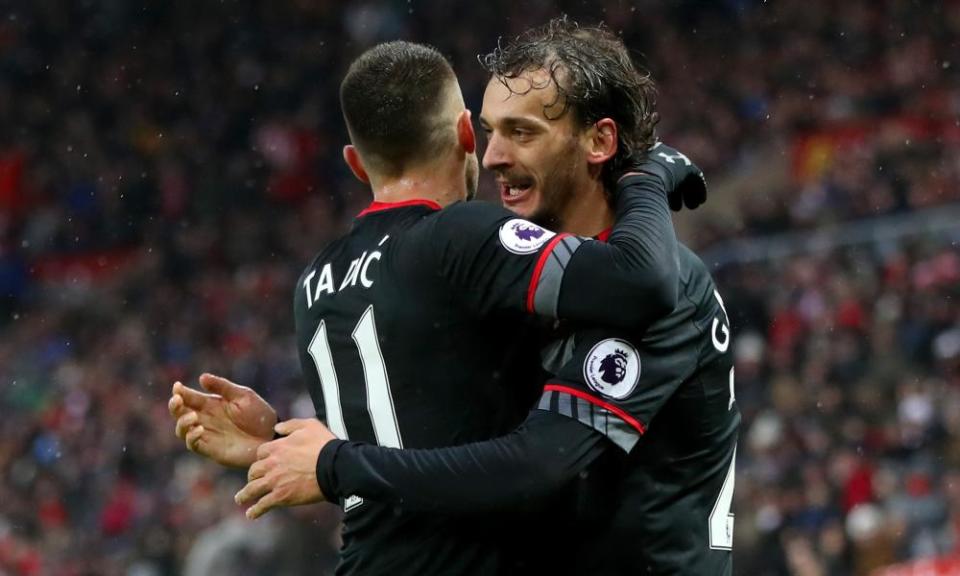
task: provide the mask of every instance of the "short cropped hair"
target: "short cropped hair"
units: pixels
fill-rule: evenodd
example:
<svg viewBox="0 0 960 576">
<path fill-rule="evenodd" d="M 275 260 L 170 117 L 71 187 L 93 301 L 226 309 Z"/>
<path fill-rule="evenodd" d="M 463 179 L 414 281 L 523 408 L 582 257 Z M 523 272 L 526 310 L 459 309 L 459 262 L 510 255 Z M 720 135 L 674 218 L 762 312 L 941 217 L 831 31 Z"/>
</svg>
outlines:
<svg viewBox="0 0 960 576">
<path fill-rule="evenodd" d="M 648 72 L 635 66 L 623 41 L 603 26 L 583 27 L 564 16 L 539 27 L 525 31 L 507 44 L 480 58 L 481 64 L 496 78 L 507 85 L 506 81 L 539 69 L 545 69 L 557 90 L 557 100 L 545 106 L 544 115 L 549 119 L 561 118 L 568 110 L 573 112 L 575 122 L 583 128 L 605 117 L 613 118 L 618 128 L 618 149 L 615 155 L 604 167 L 604 178 L 607 184 L 612 183 L 612 175 L 643 158 L 656 141 L 655 127 L 660 118 L 656 110 L 656 87 Z M 539 89 L 545 86 L 530 86 Z"/>
<path fill-rule="evenodd" d="M 340 87 L 341 107 L 352 141 L 371 168 L 389 176 L 398 175 L 407 167 L 436 155 L 437 150 L 453 140 L 455 133 L 441 116 L 448 91 L 456 80 L 453 70 L 443 55 L 431 46 L 402 41 L 382 43 L 366 51 L 352 63 Z"/>
</svg>

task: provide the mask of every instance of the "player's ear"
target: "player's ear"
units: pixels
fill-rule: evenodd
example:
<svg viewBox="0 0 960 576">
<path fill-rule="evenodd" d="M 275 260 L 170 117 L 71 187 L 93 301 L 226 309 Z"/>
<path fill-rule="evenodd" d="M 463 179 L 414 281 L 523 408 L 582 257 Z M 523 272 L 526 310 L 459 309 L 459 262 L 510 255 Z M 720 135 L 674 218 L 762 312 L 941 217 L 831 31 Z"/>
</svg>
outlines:
<svg viewBox="0 0 960 576">
<path fill-rule="evenodd" d="M 618 134 L 616 122 L 610 118 L 602 118 L 585 131 L 585 143 L 587 150 L 587 159 L 590 164 L 602 164 L 608 161 L 616 154 L 618 146 Z"/>
<path fill-rule="evenodd" d="M 464 109 L 457 118 L 457 130 L 458 142 L 467 154 L 473 154 L 476 150 L 476 137 L 471 118 L 471 113 L 469 109 Z"/>
<path fill-rule="evenodd" d="M 354 145 L 348 145 L 343 147 L 343 159 L 357 179 L 364 183 L 369 184 L 370 180 L 365 168 Z"/>
</svg>

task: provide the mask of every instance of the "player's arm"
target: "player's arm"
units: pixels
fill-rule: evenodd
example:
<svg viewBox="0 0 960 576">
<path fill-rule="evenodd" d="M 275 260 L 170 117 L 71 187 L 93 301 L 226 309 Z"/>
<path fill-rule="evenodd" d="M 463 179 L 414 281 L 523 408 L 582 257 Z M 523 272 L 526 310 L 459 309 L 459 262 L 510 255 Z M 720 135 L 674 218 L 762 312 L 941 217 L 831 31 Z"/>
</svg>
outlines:
<svg viewBox="0 0 960 576">
<path fill-rule="evenodd" d="M 660 358 L 650 356 L 644 383 L 640 381 L 640 352 L 628 339 L 613 337 L 601 329 L 578 333 L 572 356 L 546 386 L 538 404 L 521 427 L 506 436 L 462 446 L 423 450 L 399 450 L 352 442 L 332 441 L 321 450 L 317 463 L 317 480 L 327 499 L 351 494 L 401 504 L 409 508 L 448 512 L 466 512 L 514 506 L 546 496 L 580 473 L 607 449 L 631 451 L 646 430 L 646 425 L 694 365 L 688 351 Z"/>
<path fill-rule="evenodd" d="M 671 312 L 676 305 L 679 273 L 677 255 L 677 241 L 667 201 L 667 188 L 663 180 L 651 174 L 638 174 L 626 177 L 619 183 L 615 200 L 616 222 L 607 242 L 598 242 L 567 235 L 541 253 L 527 289 L 526 307 L 528 312 L 545 316 L 591 322 L 613 327 L 636 328 L 647 325 Z"/>
<path fill-rule="evenodd" d="M 520 427 L 506 436 L 461 446 L 433 449 L 393 449 L 364 443 L 334 440 L 324 446 L 317 461 L 317 480 L 326 499 L 331 500 L 351 495 L 398 504 L 410 509 L 451 513 L 462 513 L 505 508 L 534 502 L 558 489 L 592 463 L 609 445 L 601 434 L 574 420 L 549 412 L 534 410 Z"/>
<path fill-rule="evenodd" d="M 497 309 L 518 309 L 546 316 L 637 329 L 672 311 L 676 303 L 678 279 L 677 248 L 667 197 L 692 188 L 706 189 L 699 169 L 679 154 L 665 156 L 684 160 L 667 163 L 656 150 L 636 167 L 643 172 L 620 180 L 615 200 L 616 222 L 607 244 L 562 233 L 558 235 L 519 218 L 502 208 L 478 203 L 466 203 L 450 207 L 440 215 L 422 243 L 438 255 L 434 271 L 451 283 L 467 304 L 484 313 Z"/>
</svg>

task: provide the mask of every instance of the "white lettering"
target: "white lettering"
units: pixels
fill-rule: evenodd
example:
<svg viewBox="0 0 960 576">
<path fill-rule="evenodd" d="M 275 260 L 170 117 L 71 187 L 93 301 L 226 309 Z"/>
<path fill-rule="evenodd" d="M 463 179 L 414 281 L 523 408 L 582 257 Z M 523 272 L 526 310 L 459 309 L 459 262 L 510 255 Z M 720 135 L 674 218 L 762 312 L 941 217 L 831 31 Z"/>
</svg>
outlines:
<svg viewBox="0 0 960 576">
<path fill-rule="evenodd" d="M 729 396 L 728 411 L 731 410 L 733 405 L 735 401 L 734 376 L 735 376 L 733 367 L 731 367 L 729 374 Z"/>
<path fill-rule="evenodd" d="M 334 284 L 331 265 L 330 263 L 326 263 L 321 272 L 317 287 L 317 297 L 318 299 L 321 292 L 329 295 L 334 293 Z"/>
<path fill-rule="evenodd" d="M 366 256 L 366 252 L 364 252 L 361 257 L 352 261 L 349 267 L 346 275 L 338 290 L 341 291 L 348 286 L 355 286 L 357 281 L 361 263 Z"/>
<path fill-rule="evenodd" d="M 375 260 L 379 261 L 381 257 L 381 252 L 377 251 L 371 253 L 369 257 L 364 262 L 360 276 L 360 280 L 362 284 L 365 288 L 369 288 L 373 285 L 373 281 L 368 278 L 367 274 L 370 263 Z"/>
<path fill-rule="evenodd" d="M 671 164 L 675 164 L 675 160 L 679 159 L 684 161 L 686 166 L 690 166 L 691 162 L 688 157 L 681 153 L 677 152 L 677 154 L 673 155 L 668 154 L 664 152 L 659 152 L 658 156 L 662 157 L 664 160 Z"/>
<path fill-rule="evenodd" d="M 713 344 L 718 351 L 723 353 L 728 350 L 730 343 L 730 332 L 729 327 L 725 324 L 720 322 L 719 318 L 713 318 L 712 329 L 711 335 Z M 729 318 L 722 299 L 715 289 L 714 294 L 728 322 Z M 724 336 L 723 341 L 719 337 L 718 328 L 719 326 Z"/>
<path fill-rule="evenodd" d="M 723 301 L 717 290 L 716 291 L 715 289 L 714 294 L 720 306 L 723 311 L 725 316 L 729 319 L 729 316 L 725 308 L 724 302 Z"/>
<path fill-rule="evenodd" d="M 718 351 L 722 353 L 726 352 L 729 347 L 730 340 L 729 335 L 729 330 L 727 326 L 720 323 L 718 318 L 714 318 L 712 328 L 712 340 L 713 344 Z M 724 340 L 719 340 L 717 329 L 719 325 L 724 335 Z"/>
<path fill-rule="evenodd" d="M 310 282 L 317 272 L 315 270 L 310 272 L 304 280 L 303 285 L 306 292 L 306 296 L 308 308 L 312 308 L 313 301 L 314 301 L 311 290 Z"/>
<path fill-rule="evenodd" d="M 318 280 L 314 283 L 314 278 L 318 275 L 316 270 L 311 271 L 306 277 L 303 282 L 307 297 L 308 308 L 318 301 L 321 295 L 331 295 L 352 286 L 356 286 L 358 281 L 366 288 L 371 288 L 374 282 L 369 275 L 369 269 L 372 262 L 381 260 L 382 254 L 379 250 L 368 254 L 365 250 L 360 257 L 351 261 L 339 288 L 336 288 L 331 262 L 326 263 L 320 271 Z M 381 245 L 390 237 L 386 235 L 381 241 Z"/>
</svg>

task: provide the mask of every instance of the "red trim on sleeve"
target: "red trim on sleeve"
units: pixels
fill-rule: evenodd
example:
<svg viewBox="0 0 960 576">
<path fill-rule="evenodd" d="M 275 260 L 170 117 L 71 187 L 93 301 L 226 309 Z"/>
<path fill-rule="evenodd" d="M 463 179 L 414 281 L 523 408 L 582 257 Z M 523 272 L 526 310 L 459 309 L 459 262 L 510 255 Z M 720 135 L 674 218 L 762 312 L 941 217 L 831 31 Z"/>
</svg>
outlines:
<svg viewBox="0 0 960 576">
<path fill-rule="evenodd" d="M 357 215 L 358 218 L 368 214 L 398 208 L 419 205 L 426 206 L 439 211 L 442 207 L 435 201 L 424 199 L 412 199 L 407 201 L 395 202 L 386 202 L 374 201 L 366 208 Z"/>
<path fill-rule="evenodd" d="M 547 384 L 544 388 L 545 391 L 556 391 L 566 393 L 583 399 L 607 410 L 619 417 L 637 430 L 642 436 L 645 432 L 645 425 L 634 418 L 621 408 L 595 397 L 581 390 L 565 386 L 554 384 Z"/>
<path fill-rule="evenodd" d="M 612 232 L 612 227 L 604 230 L 597 234 L 595 238 L 601 242 L 607 242 Z"/>
<path fill-rule="evenodd" d="M 534 307 L 536 290 L 545 264 L 550 254 L 559 242 L 564 238 L 571 235 L 567 233 L 556 234 L 556 236 L 550 240 L 541 254 L 537 262 L 528 287 L 527 298 L 527 311 L 531 313 L 535 312 Z"/>
</svg>

